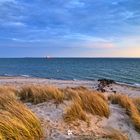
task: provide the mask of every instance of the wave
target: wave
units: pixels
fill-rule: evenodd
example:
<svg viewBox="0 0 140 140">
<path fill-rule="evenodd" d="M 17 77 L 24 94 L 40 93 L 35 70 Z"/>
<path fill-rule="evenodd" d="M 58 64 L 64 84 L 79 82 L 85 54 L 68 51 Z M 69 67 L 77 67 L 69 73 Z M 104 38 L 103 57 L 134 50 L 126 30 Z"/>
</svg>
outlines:
<svg viewBox="0 0 140 140">
<path fill-rule="evenodd" d="M 32 77 L 29 75 L 20 75 L 18 76 L 25 77 Z"/>
<path fill-rule="evenodd" d="M 32 77 L 30 75 L 20 74 L 16 75 L 12 74 L 4 74 L 0 76 L 11 77 Z"/>
<path fill-rule="evenodd" d="M 129 83 L 119 82 L 115 81 L 117 84 L 129 86 L 134 87 L 140 87 L 140 84 L 138 83 Z"/>
<path fill-rule="evenodd" d="M 137 87 L 140 87 L 140 84 L 139 83 L 135 83 L 133 84 Z"/>
<path fill-rule="evenodd" d="M 78 79 L 74 78 L 71 80 L 76 81 L 80 81 Z"/>
<path fill-rule="evenodd" d="M 12 77 L 12 75 L 10 74 L 4 74 L 0 76 Z"/>
</svg>

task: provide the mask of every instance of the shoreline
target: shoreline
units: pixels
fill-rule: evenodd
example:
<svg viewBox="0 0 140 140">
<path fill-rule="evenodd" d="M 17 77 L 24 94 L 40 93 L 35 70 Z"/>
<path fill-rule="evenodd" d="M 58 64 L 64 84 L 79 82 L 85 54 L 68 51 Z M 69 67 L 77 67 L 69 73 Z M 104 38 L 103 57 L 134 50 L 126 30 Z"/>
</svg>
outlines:
<svg viewBox="0 0 140 140">
<path fill-rule="evenodd" d="M 51 81 L 49 80 L 54 81 L 76 81 L 81 82 L 79 81 L 90 82 L 88 83 L 92 82 L 96 82 L 100 79 L 93 80 L 95 79 L 92 80 L 80 79 L 66 79 L 68 80 L 64 79 L 58 79 L 48 78 L 38 77 L 26 75 L 19 75 L 15 76 L 9 75 L 2 75 L 4 76 L 0 75 L 0 79 L 15 79 L 13 78 L 22 79 L 38 79 L 42 80 L 40 79 Z M 132 83 L 134 84 L 129 83 L 121 82 L 113 80 L 115 83 L 116 84 L 126 86 L 137 88 L 140 88 L 140 83 Z M 105 78 L 100 78 L 103 79 L 107 79 Z M 113 79 L 108 79 L 111 80 Z"/>
<path fill-rule="evenodd" d="M 14 77 L 0 76 L 0 85 L 5 85 L 5 86 L 9 85 L 13 86 L 18 87 L 25 85 L 39 84 L 40 85 L 52 85 L 60 87 L 60 88 L 69 87 L 83 86 L 91 89 L 96 90 L 98 89 L 99 82 L 98 81 L 94 81 L 78 80 L 66 80 L 48 79 L 43 78 L 29 77 L 19 77 L 21 76 Z M 114 93 L 118 93 L 125 94 L 131 97 L 140 97 L 140 87 L 136 87 L 125 84 L 120 83 L 116 82 L 114 83 L 109 85 L 104 88 L 105 90 L 105 94 L 108 93 L 106 94 Z"/>
<path fill-rule="evenodd" d="M 82 79 L 61 79 L 47 78 L 43 77 L 45 78 L 41 77 L 38 77 L 26 75 L 19 75 L 15 76 L 9 75 L 0 75 L 0 79 L 11 79 L 16 78 L 20 79 L 18 78 L 29 79 L 44 79 L 48 80 L 63 81 L 80 81 L 91 82 L 95 82 L 99 80 L 100 79 L 108 79 L 106 78 L 102 78 L 90 80 Z M 134 84 L 130 83 L 121 82 L 113 80 L 116 84 L 121 85 L 130 86 L 131 87 L 140 88 L 140 83 L 132 83 Z M 111 80 L 113 79 L 109 79 L 107 80 Z"/>
</svg>

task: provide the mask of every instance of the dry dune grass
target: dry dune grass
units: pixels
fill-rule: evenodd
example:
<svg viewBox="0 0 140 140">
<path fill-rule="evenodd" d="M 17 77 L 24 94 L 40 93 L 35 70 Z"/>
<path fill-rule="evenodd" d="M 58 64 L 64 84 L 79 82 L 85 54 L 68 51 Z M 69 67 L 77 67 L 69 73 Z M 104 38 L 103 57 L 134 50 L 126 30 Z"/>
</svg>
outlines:
<svg viewBox="0 0 140 140">
<path fill-rule="evenodd" d="M 66 89 L 62 89 L 62 93 L 63 92 L 65 96 L 64 97 L 65 100 L 73 100 L 77 98 L 78 98 L 79 94 L 78 96 L 79 90 L 78 91 L 74 89 L 68 88 L 64 88 Z"/>
<path fill-rule="evenodd" d="M 96 136 L 93 132 L 93 135 L 92 133 L 88 135 L 84 135 L 84 134 L 81 135 L 77 138 L 72 140 L 129 140 L 127 135 L 125 134 L 124 134 L 118 130 L 111 128 L 106 128 L 105 131 L 106 133 L 105 134 Z"/>
<path fill-rule="evenodd" d="M 73 104 L 69 107 L 71 108 L 68 108 L 65 115 L 64 114 L 64 119 L 67 123 L 68 122 L 74 121 L 78 119 L 88 122 L 88 118 L 85 111 L 83 110 L 79 103 L 75 102 L 73 102 Z"/>
<path fill-rule="evenodd" d="M 25 106 L 23 104 L 16 100 L 15 96 L 9 92 L 8 94 L 8 89 L 6 93 L 5 90 L 5 89 L 0 91 L 0 139 L 3 140 L 8 140 L 6 139 L 13 140 L 34 140 L 41 140 L 39 139 L 43 136 L 41 126 L 40 122 L 32 112 Z"/>
<path fill-rule="evenodd" d="M 140 113 L 140 98 L 133 98 L 133 101 L 137 108 Z"/>
<path fill-rule="evenodd" d="M 81 86 L 77 86 L 79 87 L 73 87 L 75 88 L 69 87 L 68 87 L 64 89 L 61 90 L 65 93 L 65 99 L 70 100 L 75 99 L 73 98 L 78 98 L 76 97 L 80 95 L 79 94 L 84 92 L 85 93 L 89 92 L 88 93 L 98 94 L 103 100 L 107 101 L 107 98 L 104 96 L 105 95 L 100 92 L 91 90 L 88 89 L 88 88 Z"/>
<path fill-rule="evenodd" d="M 0 128 L 1 138 L 2 136 L 1 140 L 8 139 L 13 139 L 11 138 L 19 140 L 24 139 L 30 138 L 30 139 L 32 138 L 29 132 L 23 123 L 23 122 L 18 119 L 14 117 L 8 112 L 0 112 Z"/>
<path fill-rule="evenodd" d="M 73 103 L 66 111 L 66 115 L 65 113 L 64 118 L 67 122 L 67 120 L 75 120 L 77 118 L 83 120 L 87 121 L 88 120 L 87 117 L 84 117 L 84 119 L 80 116 L 83 116 L 81 115 L 86 113 L 84 112 L 91 113 L 93 115 L 98 115 L 102 117 L 109 117 L 110 112 L 107 100 L 106 99 L 103 95 L 97 92 L 89 91 L 91 90 L 84 89 L 84 92 L 81 88 L 76 89 L 72 89 L 70 88 L 68 89 L 67 89 L 65 93 L 66 93 L 66 97 L 71 99 L 72 101 L 73 99 Z M 77 110 L 80 110 L 78 113 Z M 86 115 L 83 115 L 84 116 Z"/>
<path fill-rule="evenodd" d="M 112 95 L 108 98 L 110 99 L 112 103 L 121 105 L 122 107 L 126 109 L 126 112 L 130 117 L 137 131 L 140 131 L 140 114 L 136 106 L 133 101 L 134 100 L 125 95 L 117 94 L 119 95 L 113 94 L 115 95 Z"/>
<path fill-rule="evenodd" d="M 98 115 L 102 117 L 109 117 L 110 113 L 108 102 L 107 98 L 100 92 L 92 91 L 84 87 L 80 86 L 80 87 L 60 89 L 56 87 L 52 86 L 30 85 L 28 86 L 22 86 L 18 91 L 15 87 L 5 86 L 0 87 L 0 140 L 5 140 L 9 139 L 14 140 L 40 140 L 43 136 L 40 122 L 32 112 L 23 104 L 19 100 L 26 102 L 31 102 L 36 104 L 48 101 L 53 100 L 57 103 L 61 103 L 65 100 L 70 100 L 71 104 L 66 110 L 64 117 L 64 121 L 69 122 L 79 119 L 88 123 L 89 125 L 89 119 L 88 115 L 89 113 L 93 115 Z M 120 104 L 121 106 L 125 108 L 127 112 L 130 116 L 136 128 L 140 131 L 140 118 L 138 110 L 139 103 L 140 103 L 138 99 L 133 99 L 132 101 L 129 97 L 122 95 L 111 95 L 110 100 L 114 103 Z M 105 137 L 114 140 L 128 140 L 128 138 L 118 131 L 113 130 Z"/>
<path fill-rule="evenodd" d="M 80 86 L 81 87 L 70 88 L 60 89 L 56 87 L 52 86 L 48 86 L 32 85 L 28 85 L 30 86 L 25 86 L 21 88 L 21 89 L 18 93 L 18 95 L 22 101 L 31 102 L 35 104 L 51 100 L 55 100 L 56 103 L 62 103 L 64 99 L 65 100 L 71 100 L 73 103 L 70 108 L 67 109 L 67 115 L 65 115 L 68 121 L 69 120 L 74 120 L 73 116 L 74 117 L 75 115 L 75 119 L 77 118 L 79 119 L 86 120 L 85 113 L 86 112 L 90 113 L 94 115 L 98 115 L 102 117 L 108 117 L 110 112 L 109 109 L 109 107 L 106 99 L 102 93 L 101 95 L 101 93 L 89 90 L 87 88 Z M 78 112 L 79 109 L 81 114 L 78 114 Z M 70 117 L 67 116 L 69 115 Z"/>
<path fill-rule="evenodd" d="M 135 108 L 135 107 L 132 101 L 128 96 L 120 94 L 113 94 L 115 95 L 110 95 L 109 98 L 113 104 L 118 104 L 124 108 L 125 108 L 128 114 L 132 113 L 131 112 L 131 108 Z"/>
<path fill-rule="evenodd" d="M 108 98 L 102 93 L 98 92 L 95 93 L 99 96 L 100 96 L 100 99 L 101 97 L 104 101 L 108 102 Z"/>
<path fill-rule="evenodd" d="M 128 136 L 123 134 L 123 133 L 117 130 L 111 128 L 108 130 L 108 134 L 104 137 L 107 138 L 108 138 L 112 140 L 128 140 Z"/>
<path fill-rule="evenodd" d="M 17 89 L 15 87 L 11 86 L 0 86 L 0 93 L 6 93 L 6 96 L 11 96 L 16 97 L 15 94 L 16 96 Z"/>
<path fill-rule="evenodd" d="M 0 92 L 4 91 L 3 92 L 5 91 L 10 92 L 11 91 L 15 92 L 17 90 L 16 87 L 12 86 L 6 86 L 2 85 L 4 86 L 0 86 Z"/>
<path fill-rule="evenodd" d="M 109 107 L 107 101 L 104 96 L 104 95 L 97 92 L 95 92 L 91 91 L 84 87 L 69 88 L 63 89 L 58 89 L 57 87 L 49 86 L 32 85 L 28 86 L 22 87 L 18 94 L 21 100 L 31 102 L 35 104 L 51 100 L 55 100 L 57 104 L 63 102 L 63 100 L 75 100 L 76 103 L 80 105 L 83 110 L 88 112 L 94 115 L 98 115 L 104 117 L 102 116 L 108 117 L 109 115 Z"/>
<path fill-rule="evenodd" d="M 77 90 L 81 91 L 85 91 L 89 90 L 89 89 L 83 86 L 78 86 L 76 87 L 67 87 L 67 89 Z"/>
<path fill-rule="evenodd" d="M 64 96 L 63 92 L 61 92 L 61 90 L 56 87 L 52 86 L 47 86 L 33 85 L 29 85 L 31 86 L 26 86 L 22 87 L 20 91 L 18 92 L 18 96 L 19 96 L 21 100 L 34 103 L 34 104 L 41 103 L 47 101 L 52 100 L 52 99 L 56 101 L 56 103 L 60 103 L 63 102 Z"/>
<path fill-rule="evenodd" d="M 13 87 L 0 87 L 0 140 L 5 140 L 9 139 L 14 140 L 40 140 L 43 136 L 40 121 L 36 117 L 25 105 L 21 103 L 18 99 L 25 102 L 31 102 L 36 104 L 48 101 L 53 100 L 57 103 L 61 103 L 65 100 L 71 101 L 70 107 L 66 108 L 66 111 L 64 115 L 64 119 L 67 123 L 79 119 L 88 123 L 89 123 L 88 113 L 94 115 L 98 115 L 102 117 L 109 117 L 110 113 L 108 102 L 106 98 L 102 93 L 90 90 L 84 87 L 80 87 L 60 89 L 56 87 L 51 86 L 31 85 L 28 86 L 24 86 L 19 90 Z M 110 100 L 114 103 L 119 103 L 122 107 L 126 108 L 127 112 L 130 116 L 136 128 L 140 130 L 140 118 L 139 113 L 135 105 L 139 102 L 132 100 L 126 96 L 120 95 L 111 95 Z M 122 135 L 119 131 L 113 131 L 106 137 L 114 140 L 127 140 L 127 137 Z"/>
<path fill-rule="evenodd" d="M 87 93 L 86 92 L 79 94 L 79 96 L 81 98 L 77 99 L 78 101 L 78 103 L 79 101 L 81 105 L 84 110 L 94 115 L 98 115 L 102 117 L 106 117 L 108 118 L 110 113 L 108 103 L 99 96 L 98 94 L 94 93 L 89 93 L 91 92 Z"/>
</svg>

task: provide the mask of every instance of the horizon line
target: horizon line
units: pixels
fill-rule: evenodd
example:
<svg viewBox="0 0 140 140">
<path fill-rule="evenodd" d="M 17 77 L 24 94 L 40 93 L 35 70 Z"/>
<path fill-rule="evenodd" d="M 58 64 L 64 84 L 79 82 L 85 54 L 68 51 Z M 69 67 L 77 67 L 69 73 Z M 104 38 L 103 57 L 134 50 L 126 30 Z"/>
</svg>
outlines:
<svg viewBox="0 0 140 140">
<path fill-rule="evenodd" d="M 140 59 L 140 57 L 0 57 L 0 59 L 19 59 L 32 58 L 42 58 L 47 59 L 51 59 L 55 58 L 53 59 L 60 58 L 65 58 L 67 59 L 72 58 L 76 58 L 74 59 L 79 58 L 111 58 L 120 59 L 121 58 L 128 59 L 132 58 L 130 59 Z"/>
</svg>

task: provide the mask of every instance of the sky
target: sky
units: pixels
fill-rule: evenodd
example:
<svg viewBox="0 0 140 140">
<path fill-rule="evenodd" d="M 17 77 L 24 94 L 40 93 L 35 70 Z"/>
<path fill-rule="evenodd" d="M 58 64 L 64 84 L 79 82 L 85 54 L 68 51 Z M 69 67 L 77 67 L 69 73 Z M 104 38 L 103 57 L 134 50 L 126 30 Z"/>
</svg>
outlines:
<svg viewBox="0 0 140 140">
<path fill-rule="evenodd" d="M 57 57 L 140 57 L 140 0 L 0 0 L 0 57 L 42 57 L 46 56 Z"/>
</svg>

